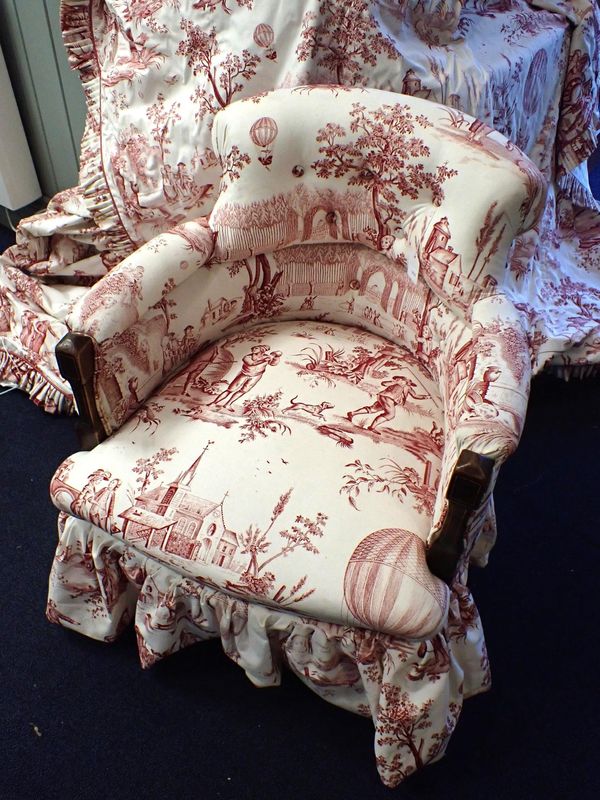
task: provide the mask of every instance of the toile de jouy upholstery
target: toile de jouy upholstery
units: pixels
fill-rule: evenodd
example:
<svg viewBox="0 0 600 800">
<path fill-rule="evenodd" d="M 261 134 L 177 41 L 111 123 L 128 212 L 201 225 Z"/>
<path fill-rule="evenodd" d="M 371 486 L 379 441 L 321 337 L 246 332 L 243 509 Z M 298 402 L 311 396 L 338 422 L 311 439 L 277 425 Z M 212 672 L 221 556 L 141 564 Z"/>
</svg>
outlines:
<svg viewBox="0 0 600 800">
<path fill-rule="evenodd" d="M 78 185 L 55 196 L 45 211 L 20 223 L 16 245 L 0 256 L 0 383 L 20 386 L 48 412 L 72 408 L 72 393 L 57 369 L 53 348 L 69 329 L 69 314 L 95 281 L 147 241 L 178 224 L 210 213 L 218 195 L 220 168 L 210 141 L 214 114 L 229 103 L 272 89 L 310 84 L 338 84 L 379 88 L 447 104 L 457 118 L 468 113 L 503 133 L 531 158 L 551 185 L 544 214 L 535 229 L 519 237 L 510 258 L 505 287 L 529 330 L 535 373 L 547 367 L 580 373 L 600 362 L 600 213 L 588 185 L 586 161 L 596 147 L 600 83 L 600 9 L 594 0 L 326 0 L 227 0 L 61 0 L 61 27 L 71 66 L 80 77 L 88 108 Z"/>
<path fill-rule="evenodd" d="M 70 314 L 69 328 L 93 343 L 95 412 L 109 438 L 65 460 L 52 479 L 51 496 L 59 511 L 59 541 L 51 573 L 48 618 L 94 638 L 110 641 L 134 619 L 144 667 L 199 640 L 220 636 L 225 651 L 259 687 L 278 684 L 282 659 L 312 690 L 340 706 L 374 718 L 377 770 L 390 787 L 443 753 L 465 698 L 488 688 L 490 676 L 479 614 L 466 584 L 469 562 L 485 563 L 496 532 L 491 491 L 497 469 L 517 445 L 525 415 L 531 369 L 531 350 L 517 310 L 502 289 L 512 240 L 536 224 L 544 204 L 546 183 L 531 162 L 505 138 L 467 115 L 457 120 L 445 106 L 378 90 L 310 86 L 272 92 L 232 105 L 216 117 L 212 143 L 222 168 L 221 191 L 211 217 L 182 224 L 140 248 L 94 286 Z M 442 581 L 427 562 L 449 514 L 447 490 L 461 453 L 467 450 L 494 460 L 493 478 L 468 517 L 456 570 Z"/>
</svg>

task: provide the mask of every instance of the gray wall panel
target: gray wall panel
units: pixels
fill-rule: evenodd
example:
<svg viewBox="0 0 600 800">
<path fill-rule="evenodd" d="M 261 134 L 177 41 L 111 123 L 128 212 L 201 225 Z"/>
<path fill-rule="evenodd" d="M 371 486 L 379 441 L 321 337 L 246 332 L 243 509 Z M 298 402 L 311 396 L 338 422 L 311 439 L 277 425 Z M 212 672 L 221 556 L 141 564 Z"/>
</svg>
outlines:
<svg viewBox="0 0 600 800">
<path fill-rule="evenodd" d="M 70 71 L 60 36 L 59 14 L 60 0 L 0 0 L 0 40 L 42 190 L 47 197 L 78 182 L 78 165 L 79 145 L 85 120 L 85 104 L 78 76 Z"/>
</svg>

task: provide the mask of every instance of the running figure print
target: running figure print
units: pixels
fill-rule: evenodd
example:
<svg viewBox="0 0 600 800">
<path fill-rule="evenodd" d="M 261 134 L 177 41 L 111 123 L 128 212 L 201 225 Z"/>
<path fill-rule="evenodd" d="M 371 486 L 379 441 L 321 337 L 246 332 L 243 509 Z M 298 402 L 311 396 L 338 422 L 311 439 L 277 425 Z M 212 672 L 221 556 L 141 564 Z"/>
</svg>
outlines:
<svg viewBox="0 0 600 800">
<path fill-rule="evenodd" d="M 377 433 L 376 428 L 384 422 L 395 419 L 397 406 L 404 407 L 409 397 L 418 400 L 428 399 L 428 394 L 418 395 L 415 390 L 418 384 L 405 376 L 395 375 L 389 380 L 382 381 L 382 388 L 377 394 L 375 402 L 370 405 L 363 406 L 353 411 L 348 412 L 347 418 L 351 423 L 356 415 L 377 413 L 367 428 L 369 430 Z"/>
</svg>

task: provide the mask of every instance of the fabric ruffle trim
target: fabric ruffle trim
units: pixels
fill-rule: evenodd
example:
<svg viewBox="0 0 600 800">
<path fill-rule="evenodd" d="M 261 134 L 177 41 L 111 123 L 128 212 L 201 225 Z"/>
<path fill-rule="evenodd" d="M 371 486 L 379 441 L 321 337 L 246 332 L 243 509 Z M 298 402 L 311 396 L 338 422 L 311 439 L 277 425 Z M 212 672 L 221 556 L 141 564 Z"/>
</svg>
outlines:
<svg viewBox="0 0 600 800">
<path fill-rule="evenodd" d="M 558 177 L 557 182 L 559 187 L 574 204 L 581 207 L 591 209 L 600 212 L 600 203 L 593 195 L 590 189 L 578 180 L 577 176 L 572 173 L 568 173 Z"/>
<path fill-rule="evenodd" d="M 98 62 L 93 26 L 93 4 L 88 0 L 61 0 L 61 26 L 63 39 L 71 69 L 78 70 L 87 104 L 87 114 L 81 149 L 79 182 L 85 203 L 98 227 L 105 234 L 103 244 L 105 249 L 111 251 L 111 262 L 116 263 L 136 249 L 119 216 L 105 176 L 102 154 L 100 66 Z"/>
<path fill-rule="evenodd" d="M 556 364 L 552 363 L 547 367 L 547 371 L 559 378 L 567 381 L 571 379 L 583 379 L 592 378 L 600 375 L 600 364 Z"/>
<path fill-rule="evenodd" d="M 53 381 L 53 377 L 41 371 L 39 367 L 28 365 L 22 354 L 16 354 L 9 349 L 10 345 L 3 341 L 0 336 L 0 386 L 9 385 L 25 392 L 34 403 L 43 410 L 49 413 L 70 414 L 75 412 L 74 400 L 67 386 L 58 387 Z"/>
<path fill-rule="evenodd" d="M 378 633 L 312 620 L 238 599 L 176 573 L 89 523 L 63 514 L 59 518 L 60 539 L 51 573 L 47 615 L 49 620 L 99 640 L 112 641 L 134 619 L 141 664 L 145 668 L 189 645 L 207 639 L 220 638 L 224 652 L 240 666 L 257 687 L 279 685 L 282 660 L 312 690 L 331 703 L 373 719 L 375 726 L 375 753 L 381 780 L 393 788 L 407 775 L 442 756 L 459 715 L 463 698 L 483 691 L 489 687 L 489 672 L 482 630 L 469 592 L 461 586 L 453 596 L 448 632 L 426 642 L 412 642 Z M 419 731 L 419 742 L 405 742 L 399 728 L 397 738 L 393 728 L 406 722 L 407 713 Z"/>
</svg>

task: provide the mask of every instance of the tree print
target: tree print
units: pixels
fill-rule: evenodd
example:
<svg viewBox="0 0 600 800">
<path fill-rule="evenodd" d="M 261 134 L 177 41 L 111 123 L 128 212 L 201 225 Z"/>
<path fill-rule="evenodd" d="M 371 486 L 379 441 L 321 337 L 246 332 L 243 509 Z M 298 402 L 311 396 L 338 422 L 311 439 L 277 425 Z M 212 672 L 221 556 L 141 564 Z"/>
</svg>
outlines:
<svg viewBox="0 0 600 800">
<path fill-rule="evenodd" d="M 476 282 L 483 273 L 492 256 L 498 251 L 498 247 L 506 229 L 506 222 L 501 228 L 494 239 L 494 234 L 501 221 L 504 213 L 493 214 L 498 203 L 495 200 L 488 209 L 482 226 L 477 237 L 476 242 L 477 252 L 473 263 L 467 276 Z M 489 248 L 485 258 L 477 274 L 474 274 L 478 261 L 484 252 L 486 248 Z"/>
<path fill-rule="evenodd" d="M 401 465 L 390 458 L 381 459 L 382 464 L 378 470 L 358 459 L 344 466 L 354 469 L 354 474 L 347 473 L 343 476 L 345 482 L 340 490 L 340 494 L 346 494 L 349 502 L 354 508 L 358 510 L 356 501 L 362 490 L 391 495 L 401 501 L 410 494 L 414 502 L 412 507 L 419 513 L 433 514 L 436 492 L 436 487 L 425 484 L 414 467 Z"/>
<path fill-rule="evenodd" d="M 402 347 L 401 354 L 397 348 L 385 342 L 368 347 L 356 345 L 349 354 L 342 348 L 335 349 L 330 345 L 312 345 L 303 349 L 299 355 L 305 360 L 298 374 L 309 375 L 315 379 L 322 378 L 330 385 L 334 385 L 329 376 L 341 377 L 358 386 L 364 379 L 378 379 L 386 377 L 390 368 L 400 370 L 409 365 L 419 369 L 419 359 Z"/>
<path fill-rule="evenodd" d="M 269 536 L 277 519 L 282 515 L 290 499 L 292 488 L 279 497 L 279 500 L 273 510 L 269 525 L 263 533 L 257 526 L 250 525 L 239 537 L 242 548 L 240 554 L 250 556 L 247 566 L 240 578 L 240 583 L 227 582 L 226 588 L 242 593 L 266 598 L 282 606 L 300 602 L 314 593 L 314 589 L 305 589 L 308 576 L 304 575 L 288 590 L 284 584 L 275 590 L 276 577 L 273 572 L 265 568 L 281 557 L 286 557 L 298 548 L 317 555 L 319 551 L 312 539 L 323 537 L 327 516 L 319 512 L 314 521 L 302 515 L 296 516 L 292 526 L 278 532 L 284 543 L 278 551 L 261 562 L 258 560 L 269 551 L 271 544 Z"/>
<path fill-rule="evenodd" d="M 137 474 L 136 483 L 140 484 L 139 489 L 140 494 L 144 492 L 150 480 L 157 480 L 165 471 L 159 468 L 159 464 L 170 461 L 178 451 L 177 447 L 172 448 L 162 448 L 149 458 L 140 458 L 136 460 L 136 464 L 132 469 L 133 473 Z"/>
<path fill-rule="evenodd" d="M 232 262 L 228 267 L 229 276 L 234 277 L 244 268 L 248 274 L 248 283 L 244 288 L 244 297 L 240 314 L 236 319 L 236 325 L 241 323 L 248 322 L 257 317 L 268 318 L 276 316 L 285 300 L 284 295 L 275 291 L 284 271 L 279 269 L 273 274 L 268 257 L 264 254 L 259 254 L 254 259 L 254 263 L 252 267 L 248 258 Z"/>
<path fill-rule="evenodd" d="M 161 292 L 161 298 L 152 308 L 161 311 L 164 315 L 166 322 L 166 333 L 168 333 L 170 328 L 170 323 L 178 318 L 178 315 L 170 310 L 176 307 L 177 304 L 175 300 L 171 298 L 171 294 L 175 288 L 175 282 L 173 278 L 169 278 L 165 283 Z"/>
<path fill-rule="evenodd" d="M 261 395 L 246 401 L 243 406 L 242 413 L 245 419 L 241 426 L 242 434 L 239 440 L 242 443 L 255 440 L 257 436 L 265 437 L 270 433 L 291 433 L 290 428 L 274 416 L 279 409 L 279 405 L 282 395 L 281 390 L 273 394 Z"/>
<path fill-rule="evenodd" d="M 434 702 L 429 699 L 420 707 L 411 701 L 409 694 L 397 686 L 383 682 L 381 689 L 381 698 L 377 723 L 377 745 L 399 748 L 391 760 L 378 759 L 378 766 L 382 772 L 397 780 L 397 776 L 405 777 L 424 766 L 423 748 L 425 743 L 425 738 L 419 734 L 432 726 L 429 716 Z M 406 764 L 404 750 L 409 750 L 413 763 Z"/>
<path fill-rule="evenodd" d="M 548 337 L 540 330 L 529 330 L 527 333 L 527 338 L 530 352 L 532 356 L 532 364 L 535 358 L 535 354 L 539 353 L 541 349 L 548 341 Z"/>
<path fill-rule="evenodd" d="M 420 115 L 414 115 L 409 106 L 398 103 L 392 105 L 384 104 L 371 112 L 358 102 L 352 104 L 350 131 L 357 136 L 353 141 L 344 141 L 347 135 L 346 130 L 340 125 L 329 123 L 318 131 L 317 139 L 322 145 L 318 150 L 324 156 L 311 165 L 321 178 L 349 176 L 349 185 L 363 187 L 369 191 L 377 229 L 366 231 L 366 235 L 379 250 L 384 249 L 384 237 L 398 232 L 405 215 L 399 200 L 404 195 L 416 201 L 423 190 L 429 191 L 433 204 L 439 206 L 444 199 L 443 183 L 459 173 L 445 163 L 437 166 L 433 172 L 427 171 L 423 163 L 415 160 L 429 156 L 430 151 L 424 141 L 417 136 L 417 129 L 431 127 L 432 123 Z"/>
<path fill-rule="evenodd" d="M 366 65 L 376 66 L 378 54 L 384 54 L 393 59 L 397 59 L 398 55 L 392 41 L 381 33 L 371 15 L 367 3 L 363 2 L 348 3 L 343 0 L 325 0 L 319 4 L 319 12 L 307 11 L 303 16 L 299 43 L 296 49 L 296 55 L 299 62 L 315 60 L 317 65 L 329 72 L 337 84 L 366 84 L 367 78 L 361 73 Z"/>
<path fill-rule="evenodd" d="M 224 183 L 227 180 L 230 184 L 235 180 L 239 179 L 242 169 L 251 162 L 250 156 L 246 153 L 242 153 L 237 145 L 233 145 L 226 155 L 220 159 L 222 171 L 222 179 Z"/>
<path fill-rule="evenodd" d="M 427 764 L 443 753 L 449 738 L 452 734 L 458 721 L 462 706 L 456 702 L 449 702 L 448 711 L 443 729 L 434 734 L 430 738 L 430 744 L 427 755 Z"/>
<path fill-rule="evenodd" d="M 360 345 L 355 346 L 352 352 L 353 362 L 350 374 L 354 383 L 369 377 L 376 378 L 381 377 L 387 374 L 384 368 L 389 367 L 401 368 L 404 364 L 398 357 L 398 353 L 397 348 L 386 343 L 382 343 L 368 348 Z"/>
<path fill-rule="evenodd" d="M 153 136 L 153 140 L 159 145 L 162 156 L 163 163 L 170 151 L 169 146 L 171 142 L 170 131 L 177 122 L 181 121 L 180 104 L 178 101 L 174 101 L 166 108 L 165 96 L 159 92 L 155 103 L 147 107 L 146 112 L 146 116 L 153 124 L 151 131 Z"/>
<path fill-rule="evenodd" d="M 125 372 L 125 366 L 122 355 L 111 352 L 113 343 L 110 339 L 107 347 L 104 342 L 97 350 L 95 366 L 96 379 L 100 384 L 104 386 L 108 383 L 115 381 L 118 375 L 123 375 Z"/>
<path fill-rule="evenodd" d="M 213 27 L 207 32 L 190 20 L 182 19 L 180 25 L 187 37 L 179 42 L 176 54 L 186 57 L 187 64 L 193 71 L 194 75 L 202 74 L 207 78 L 210 88 L 208 93 L 202 86 L 198 86 L 193 96 L 199 107 L 196 115 L 200 121 L 207 113 L 213 114 L 230 103 L 233 96 L 244 88 L 242 81 L 249 81 L 256 73 L 256 68 L 261 58 L 245 48 L 240 55 L 228 52 L 216 67 L 217 57 L 222 54 L 217 41 L 217 28 Z"/>
</svg>

